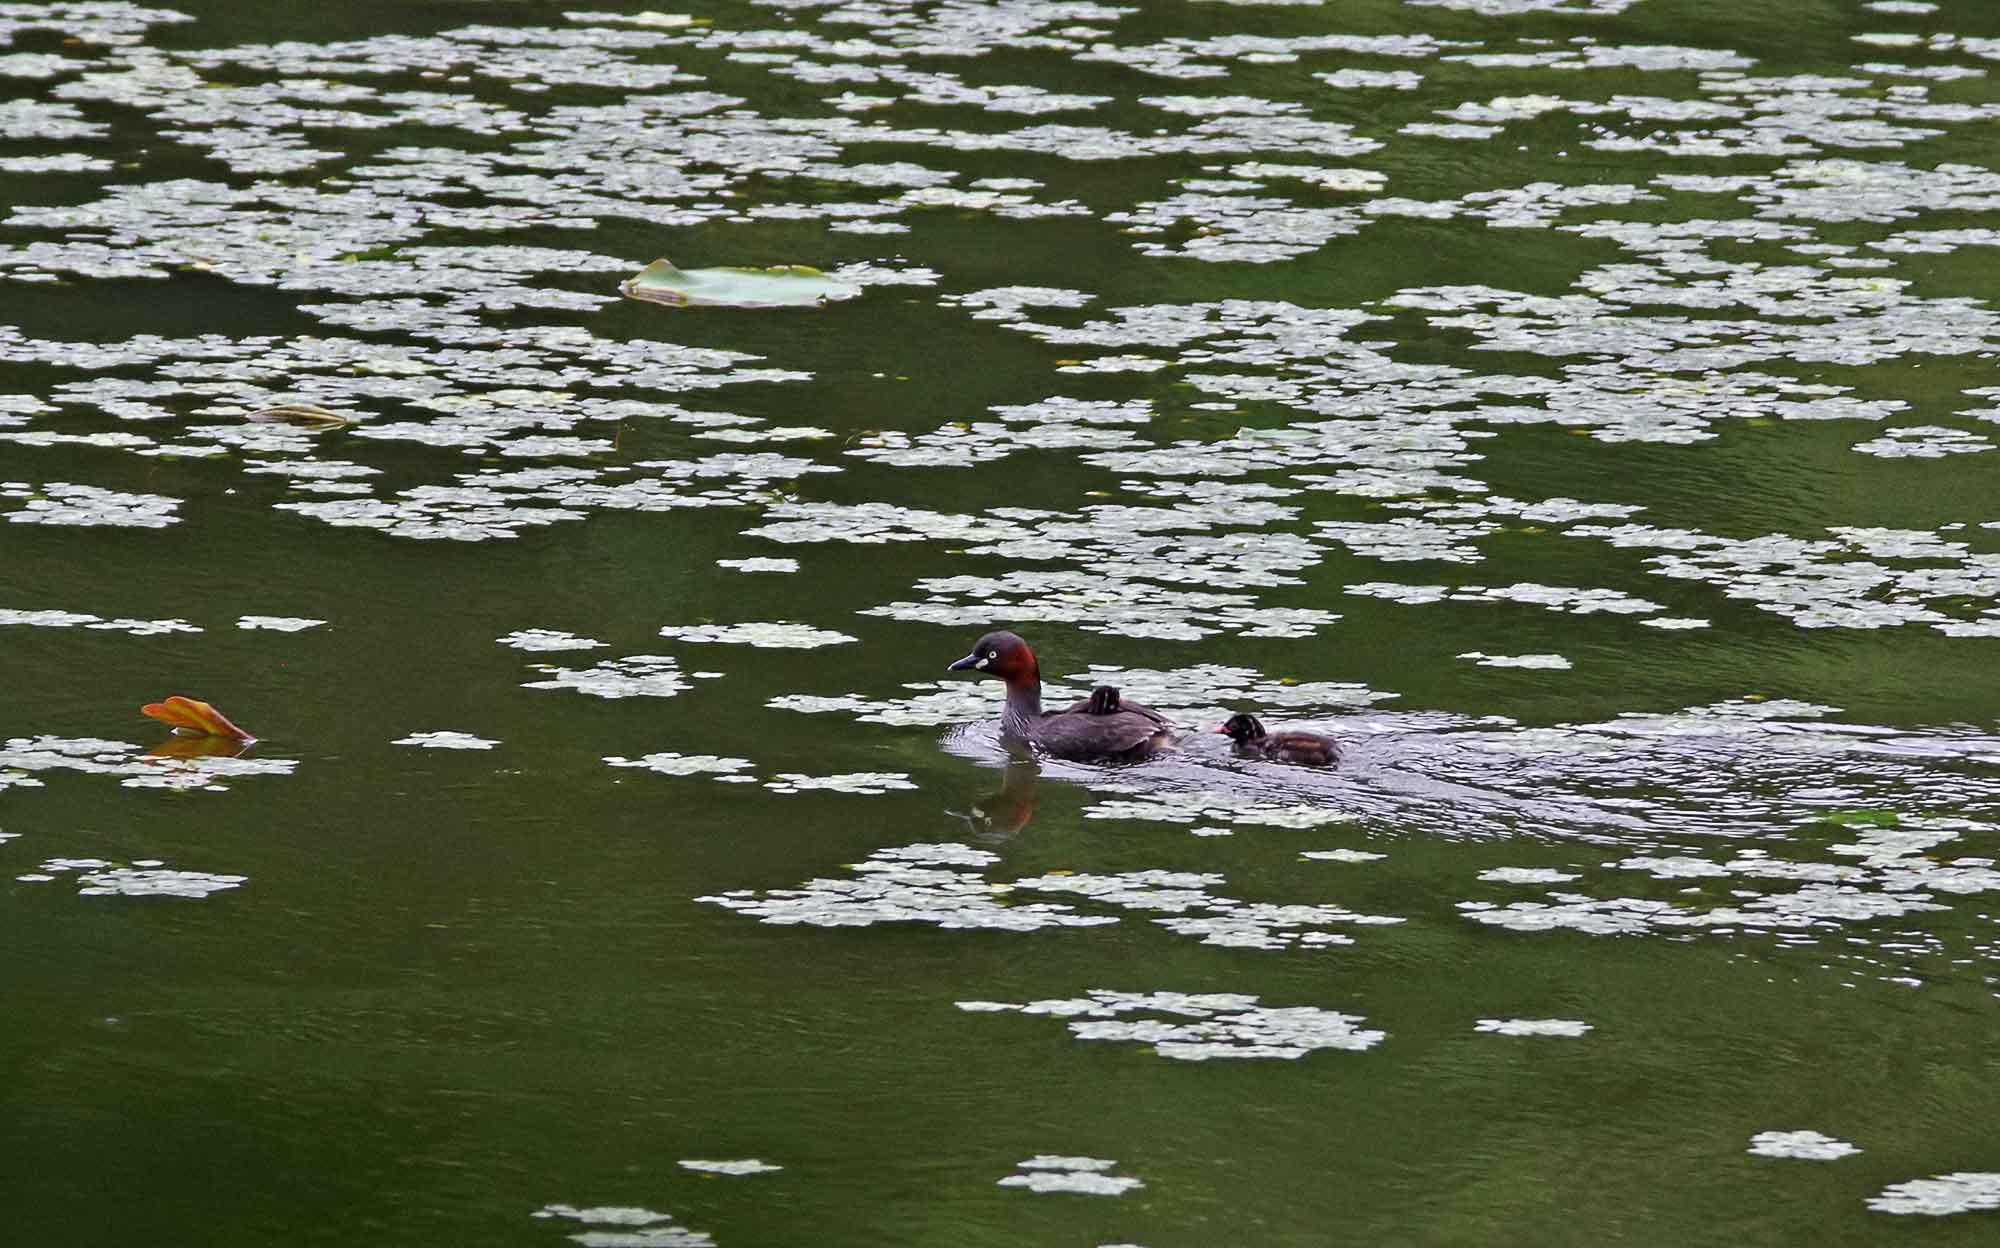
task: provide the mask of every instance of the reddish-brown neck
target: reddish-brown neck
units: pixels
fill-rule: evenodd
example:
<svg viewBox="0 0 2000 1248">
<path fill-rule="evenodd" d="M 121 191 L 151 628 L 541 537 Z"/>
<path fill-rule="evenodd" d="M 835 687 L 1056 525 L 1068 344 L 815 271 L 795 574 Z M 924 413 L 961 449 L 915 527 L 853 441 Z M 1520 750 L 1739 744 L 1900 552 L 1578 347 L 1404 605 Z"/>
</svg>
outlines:
<svg viewBox="0 0 2000 1248">
<path fill-rule="evenodd" d="M 1004 730 L 1016 736 L 1032 739 L 1035 728 L 1041 717 L 1041 685 L 1037 664 L 1030 653 L 1024 663 L 1009 670 L 1003 677 L 1007 694 L 1002 720 Z"/>
<path fill-rule="evenodd" d="M 1038 663 L 1031 652 L 1024 655 L 1022 659 L 1010 665 L 1003 678 L 1010 691 L 1028 688 L 1038 689 L 1040 682 Z"/>
</svg>

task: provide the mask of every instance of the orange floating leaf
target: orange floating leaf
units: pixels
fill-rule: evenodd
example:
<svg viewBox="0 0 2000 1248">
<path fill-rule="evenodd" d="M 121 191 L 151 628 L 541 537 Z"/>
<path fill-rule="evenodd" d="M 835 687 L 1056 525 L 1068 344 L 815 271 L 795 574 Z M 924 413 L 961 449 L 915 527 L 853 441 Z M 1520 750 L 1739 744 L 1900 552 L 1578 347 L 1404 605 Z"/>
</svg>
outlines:
<svg viewBox="0 0 2000 1248">
<path fill-rule="evenodd" d="M 256 739 L 236 725 L 209 703 L 177 695 L 156 703 L 150 703 L 141 707 L 141 713 L 171 726 L 178 732 L 199 736 L 224 737 L 247 744 Z"/>
</svg>

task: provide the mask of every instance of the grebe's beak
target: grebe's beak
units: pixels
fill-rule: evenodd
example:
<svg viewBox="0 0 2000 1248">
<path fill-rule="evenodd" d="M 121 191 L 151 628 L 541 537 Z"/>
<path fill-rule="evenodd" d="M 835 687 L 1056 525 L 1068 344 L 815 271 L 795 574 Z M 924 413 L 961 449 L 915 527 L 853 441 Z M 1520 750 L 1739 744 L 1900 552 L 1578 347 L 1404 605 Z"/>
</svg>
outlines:
<svg viewBox="0 0 2000 1248">
<path fill-rule="evenodd" d="M 980 655 L 975 651 L 948 665 L 947 671 L 959 671 L 975 669 L 980 666 Z"/>
<path fill-rule="evenodd" d="M 1229 735 L 1228 727 L 1226 723 L 1221 723 L 1213 727 L 1210 731 L 1216 735 Z"/>
</svg>

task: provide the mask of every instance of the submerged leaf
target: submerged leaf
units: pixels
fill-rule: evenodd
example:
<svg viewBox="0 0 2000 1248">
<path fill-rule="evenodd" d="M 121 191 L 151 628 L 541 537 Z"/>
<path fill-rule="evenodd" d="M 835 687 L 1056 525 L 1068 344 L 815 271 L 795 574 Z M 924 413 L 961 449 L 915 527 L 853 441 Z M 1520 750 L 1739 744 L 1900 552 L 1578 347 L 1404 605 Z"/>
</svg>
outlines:
<svg viewBox="0 0 2000 1248">
<path fill-rule="evenodd" d="M 620 286 L 621 292 L 631 298 L 681 307 L 727 307 L 750 308 L 813 307 L 858 296 L 862 288 L 806 266 L 779 266 L 767 268 L 719 268 L 683 270 L 660 258 Z"/>
<path fill-rule="evenodd" d="M 247 744 L 256 739 L 235 724 L 209 703 L 177 695 L 158 703 L 150 703 L 140 707 L 142 714 L 168 724 L 180 733 L 225 738 Z"/>
<path fill-rule="evenodd" d="M 262 423 L 281 423 L 312 428 L 329 428 L 345 426 L 353 422 L 349 418 L 336 412 L 309 404 L 281 404 L 258 409 L 248 414 L 244 419 Z"/>
</svg>

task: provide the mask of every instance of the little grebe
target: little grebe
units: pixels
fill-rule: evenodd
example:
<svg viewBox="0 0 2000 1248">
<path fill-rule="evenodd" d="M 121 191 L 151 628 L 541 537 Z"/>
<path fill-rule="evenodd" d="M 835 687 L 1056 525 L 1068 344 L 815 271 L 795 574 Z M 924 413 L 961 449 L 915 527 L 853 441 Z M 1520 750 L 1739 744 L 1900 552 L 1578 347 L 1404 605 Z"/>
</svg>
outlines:
<svg viewBox="0 0 2000 1248">
<path fill-rule="evenodd" d="M 1164 717 L 1145 707 L 1123 699 L 1115 687 L 1100 686 L 1088 697 L 1059 712 L 1041 710 L 1041 684 L 1036 657 L 1024 641 L 1012 632 L 996 631 L 981 637 L 969 655 L 949 665 L 948 671 L 972 670 L 1004 681 L 1008 691 L 1001 721 L 1003 734 L 1026 742 L 1055 757 L 1103 761 L 1138 761 L 1149 757 L 1172 742 L 1176 730 Z"/>
<path fill-rule="evenodd" d="M 1230 737 L 1239 751 L 1248 754 L 1257 754 L 1273 760 L 1311 765 L 1327 765 L 1339 761 L 1339 745 L 1330 737 L 1301 730 L 1284 730 L 1268 734 L 1260 721 L 1248 714 L 1237 714 L 1214 730 L 1218 733 Z"/>
</svg>

